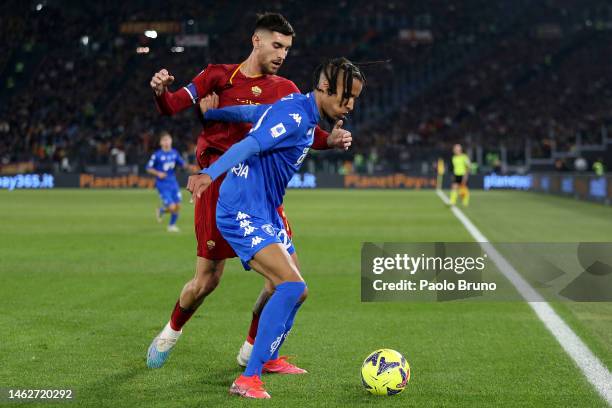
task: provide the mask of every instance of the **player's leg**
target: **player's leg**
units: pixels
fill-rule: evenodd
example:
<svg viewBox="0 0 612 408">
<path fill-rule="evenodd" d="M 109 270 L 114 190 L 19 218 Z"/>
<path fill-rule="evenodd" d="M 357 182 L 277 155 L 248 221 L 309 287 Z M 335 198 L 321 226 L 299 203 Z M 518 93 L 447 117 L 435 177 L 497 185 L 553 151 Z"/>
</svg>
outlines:
<svg viewBox="0 0 612 408">
<path fill-rule="evenodd" d="M 158 187 L 157 188 L 158 194 L 160 198 L 161 202 L 161 203 L 160 207 L 156 207 L 155 211 L 156 219 L 158 223 L 161 223 L 163 215 L 167 212 L 168 212 L 167 207 L 169 203 L 168 202 L 168 198 L 165 194 L 163 190 Z"/>
<path fill-rule="evenodd" d="M 169 232 L 179 232 L 179 228 L 176 224 L 179 216 L 181 197 L 181 195 L 177 184 L 169 193 L 170 197 L 170 203 L 167 210 L 171 213 L 169 223 L 167 228 Z"/>
<path fill-rule="evenodd" d="M 253 258 L 257 263 L 250 263 L 250 267 L 257 266 L 261 269 L 257 271 L 270 281 L 276 287 L 274 292 L 265 306 L 260 317 L 258 334 L 256 338 L 251 357 L 244 373 L 232 385 L 229 392 L 244 396 L 256 398 L 270 398 L 263 388 L 260 378 L 264 365 L 281 342 L 286 333 L 286 323 L 296 308 L 300 298 L 305 290 L 306 286 L 294 262 L 282 243 L 272 243 L 257 252 Z"/>
<path fill-rule="evenodd" d="M 253 346 L 257 333 L 260 315 L 265 305 L 274 291 L 274 286 L 266 279 L 263 287 L 254 305 L 252 312 L 252 318 L 246 339 L 242 345 L 237 356 L 237 363 L 241 366 L 245 368 L 251 355 Z M 259 269 L 261 267 L 256 265 L 255 269 Z"/>
<path fill-rule="evenodd" d="M 195 276 L 185 284 L 171 314 L 170 319 L 163 329 L 153 341 L 149 347 L 147 354 L 147 366 L 150 368 L 161 368 L 169 356 L 170 352 L 175 345 L 182 333 L 182 328 L 192 316 L 208 295 L 213 292 L 218 285 L 223 273 L 225 260 L 210 260 L 205 258 L 197 257 Z"/>
<path fill-rule="evenodd" d="M 304 302 L 308 293 L 307 287 L 302 294 L 296 306 L 289 316 L 285 326 L 285 332 L 278 346 L 270 358 L 264 365 L 263 372 L 267 373 L 290 374 L 305 374 L 307 371 L 287 361 L 287 356 L 279 356 L 280 349 L 292 329 L 296 313 Z M 272 295 L 274 288 L 270 281 L 266 279 L 264 287 L 255 305 L 253 312 L 253 320 L 250 327 L 249 336 L 240 349 L 237 359 L 239 365 L 246 367 L 251 356 L 255 339 L 257 334 L 258 324 L 262 310 L 270 296 Z M 262 270 L 262 266 L 253 259 L 250 265 L 256 270 Z M 297 255 L 294 251 L 290 256 L 300 271 Z"/>
<path fill-rule="evenodd" d="M 470 194 L 467 182 L 468 181 L 468 177 L 469 176 L 465 175 L 462 180 L 461 187 L 463 191 L 462 196 L 462 203 L 465 207 L 469 205 Z"/>
<path fill-rule="evenodd" d="M 455 177 L 455 181 L 452 183 L 450 197 L 450 203 L 451 205 L 455 205 L 457 201 L 458 192 L 459 184 L 456 179 L 456 175 Z"/>
<path fill-rule="evenodd" d="M 249 333 L 238 354 L 237 359 L 239 365 L 246 366 L 250 357 L 256 335 L 260 314 L 268 299 L 272 295 L 273 287 L 267 279 L 265 285 L 255 305 L 253 312 L 253 318 L 250 326 Z M 301 271 L 299 264 L 298 257 L 292 242 L 292 230 L 284 209 L 283 204 L 277 208 L 277 214 L 275 218 L 274 232 L 287 250 L 299 271 Z M 306 371 L 286 361 L 286 357 L 279 358 L 280 345 L 264 367 L 264 372 L 272 372 L 284 374 L 299 374 L 306 373 Z M 288 334 L 293 324 L 296 309 L 286 324 Z M 260 266 L 254 258 L 251 262 L 256 270 L 261 270 L 261 264 Z M 298 307 L 303 303 L 307 295 L 307 291 L 305 291 L 300 300 Z M 283 336 L 281 344 L 284 342 L 286 336 Z M 267 225 L 269 235 L 272 232 Z"/>
</svg>

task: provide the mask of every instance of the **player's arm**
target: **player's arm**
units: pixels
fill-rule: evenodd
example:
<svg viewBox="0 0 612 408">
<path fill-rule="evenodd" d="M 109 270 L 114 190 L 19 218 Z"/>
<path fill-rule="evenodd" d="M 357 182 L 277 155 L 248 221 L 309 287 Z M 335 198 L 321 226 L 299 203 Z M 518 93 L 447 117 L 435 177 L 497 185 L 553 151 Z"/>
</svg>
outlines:
<svg viewBox="0 0 612 408">
<path fill-rule="evenodd" d="M 198 198 L 213 181 L 233 167 L 246 160 L 253 155 L 283 145 L 291 144 L 291 140 L 298 130 L 299 124 L 295 122 L 286 110 L 279 106 L 272 105 L 266 109 L 248 135 L 241 141 L 232 146 L 216 161 L 208 168 L 203 169 L 200 174 L 189 178 L 187 189 Z M 295 108 L 290 111 L 295 112 Z"/>
<path fill-rule="evenodd" d="M 316 150 L 327 150 L 332 148 L 336 148 L 344 150 L 348 150 L 352 143 L 352 136 L 350 132 L 341 128 L 343 121 L 339 121 L 334 127 L 331 133 L 329 133 L 322 129 L 317 125 L 315 129 L 312 148 Z M 278 99 L 294 93 L 300 93 L 299 89 L 292 81 L 286 80 L 278 87 Z"/>
<path fill-rule="evenodd" d="M 150 85 L 154 92 L 156 104 L 161 115 L 173 115 L 186 109 L 192 106 L 198 102 L 200 98 L 212 92 L 217 84 L 219 77 L 219 71 L 210 65 L 206 69 L 196 76 L 189 84 L 174 92 L 170 92 L 168 88 L 174 81 L 174 77 L 166 69 L 162 69 L 153 76 Z"/>
<path fill-rule="evenodd" d="M 186 162 L 177 150 L 176 152 L 177 154 L 175 162 L 175 166 L 179 166 L 186 170 L 192 170 L 193 166 Z"/>
<path fill-rule="evenodd" d="M 166 177 L 166 173 L 161 171 L 156 170 L 154 167 L 156 159 L 155 152 L 151 157 L 147 164 L 146 169 L 147 173 L 159 178 L 162 179 Z"/>
<path fill-rule="evenodd" d="M 218 97 L 214 93 L 200 100 L 200 109 L 203 114 L 204 120 L 211 121 L 234 122 L 246 122 L 254 124 L 270 105 L 237 105 L 216 109 L 218 105 Z"/>
</svg>

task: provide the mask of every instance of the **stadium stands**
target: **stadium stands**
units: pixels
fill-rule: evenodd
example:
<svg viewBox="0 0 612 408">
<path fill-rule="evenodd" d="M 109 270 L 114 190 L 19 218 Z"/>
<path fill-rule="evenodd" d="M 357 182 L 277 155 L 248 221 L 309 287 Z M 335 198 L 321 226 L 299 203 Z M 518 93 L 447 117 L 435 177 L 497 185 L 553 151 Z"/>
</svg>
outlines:
<svg viewBox="0 0 612 408">
<path fill-rule="evenodd" d="M 280 74 L 294 80 L 303 91 L 310 87 L 310 73 L 322 56 L 345 55 L 357 61 L 392 60 L 366 69 L 369 84 L 350 125 L 356 132 L 355 147 L 348 153 L 315 154 L 305 168 L 329 171 L 430 171 L 428 163 L 458 141 L 482 155 L 505 148 L 504 160 L 509 164 L 527 165 L 530 158 L 545 159 L 553 169 L 553 151 L 580 154 L 576 145 L 601 144 L 610 122 L 612 7 L 602 0 L 552 0 L 547 2 L 470 0 L 465 2 L 374 2 L 362 0 L 331 5 L 323 2 L 270 2 L 266 10 L 284 12 L 297 31 L 296 43 Z M 157 131 L 167 129 L 175 136 L 177 148 L 191 153 L 200 125 L 194 112 L 186 112 L 174 119 L 160 117 L 155 110 L 148 83 L 152 73 L 164 66 L 184 85 L 210 62 L 238 62 L 246 57 L 250 49 L 250 29 L 256 12 L 263 10 L 253 2 L 239 1 L 219 6 L 212 2 L 177 2 L 139 1 L 113 5 L 50 1 L 27 4 L 11 1 L 1 6 L 5 21 L 0 29 L 3 41 L 0 56 L 0 78 L 3 89 L 0 99 L 0 164 L 33 161 L 37 168 L 64 171 L 82 170 L 88 165 L 113 163 L 112 149 L 125 151 L 127 163 L 142 165 L 155 145 Z M 156 39 L 119 32 L 123 22 L 164 21 L 177 22 L 183 34 L 207 33 L 209 47 L 185 47 L 183 52 L 172 52 L 174 35 L 160 33 Z M 148 47 L 148 53 L 135 53 L 138 46 Z"/>
</svg>

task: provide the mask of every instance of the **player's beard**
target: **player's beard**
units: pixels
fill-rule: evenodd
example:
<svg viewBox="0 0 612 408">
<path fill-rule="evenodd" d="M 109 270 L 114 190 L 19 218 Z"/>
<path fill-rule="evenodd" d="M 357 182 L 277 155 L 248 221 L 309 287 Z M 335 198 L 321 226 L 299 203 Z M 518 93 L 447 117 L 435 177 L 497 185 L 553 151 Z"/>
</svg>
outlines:
<svg viewBox="0 0 612 408">
<path fill-rule="evenodd" d="M 265 74 L 269 75 L 273 75 L 277 73 L 280 69 L 282 67 L 283 61 L 278 61 L 274 60 L 272 61 L 267 62 L 269 63 L 262 64 L 262 72 Z M 279 64 L 274 66 L 273 61 L 279 62 Z"/>
</svg>

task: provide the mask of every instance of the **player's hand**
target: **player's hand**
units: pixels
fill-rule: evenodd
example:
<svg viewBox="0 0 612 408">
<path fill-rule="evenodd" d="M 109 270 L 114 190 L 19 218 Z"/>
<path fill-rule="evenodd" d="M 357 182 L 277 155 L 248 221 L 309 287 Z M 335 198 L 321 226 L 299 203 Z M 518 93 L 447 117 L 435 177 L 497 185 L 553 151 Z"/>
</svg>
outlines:
<svg viewBox="0 0 612 408">
<path fill-rule="evenodd" d="M 157 173 L 157 177 L 161 179 L 165 179 L 167 177 L 167 173 L 163 172 L 161 172 L 161 171 Z"/>
<path fill-rule="evenodd" d="M 199 104 L 202 115 L 203 114 L 210 109 L 215 109 L 218 107 L 219 103 L 219 98 L 217 94 L 213 92 L 200 100 Z"/>
<path fill-rule="evenodd" d="M 212 182 L 211 177 L 207 174 L 196 174 L 198 175 L 193 175 L 188 178 L 187 190 L 192 193 L 192 199 L 196 198 L 200 199 L 201 195 Z"/>
<path fill-rule="evenodd" d="M 157 96 L 159 96 L 166 91 L 168 86 L 174 82 L 174 76 L 170 75 L 170 73 L 165 69 L 161 69 L 159 72 L 155 73 L 151 80 L 150 85 L 153 90 Z"/>
<path fill-rule="evenodd" d="M 327 144 L 331 147 L 335 147 L 344 150 L 348 150 L 352 143 L 352 137 L 351 132 L 341 128 L 343 124 L 343 120 L 339 120 L 334 126 L 327 139 Z"/>
</svg>

